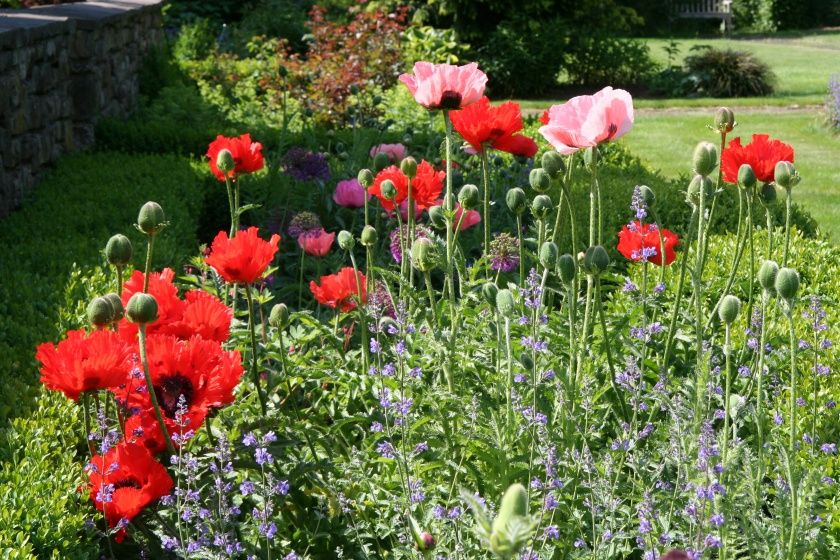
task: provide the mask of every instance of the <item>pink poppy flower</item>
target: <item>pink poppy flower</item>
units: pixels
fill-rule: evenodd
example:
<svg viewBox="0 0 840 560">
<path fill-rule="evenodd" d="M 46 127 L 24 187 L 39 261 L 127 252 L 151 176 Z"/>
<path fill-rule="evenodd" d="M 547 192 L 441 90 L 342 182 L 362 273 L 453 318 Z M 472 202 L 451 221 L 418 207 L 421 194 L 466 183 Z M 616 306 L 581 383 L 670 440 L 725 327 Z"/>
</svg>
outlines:
<svg viewBox="0 0 840 560">
<path fill-rule="evenodd" d="M 375 157 L 378 153 L 385 153 L 393 163 L 399 162 L 406 157 L 407 153 L 406 147 L 402 143 L 388 144 L 383 143 L 372 147 L 370 151 L 370 156 L 371 158 Z"/>
<path fill-rule="evenodd" d="M 337 182 L 336 190 L 333 195 L 333 200 L 339 205 L 350 208 L 362 208 L 365 204 L 365 197 L 371 197 L 355 178 Z"/>
<path fill-rule="evenodd" d="M 299 245 L 304 252 L 309 255 L 319 257 L 323 257 L 329 253 L 336 235 L 335 233 L 327 233 L 322 227 L 322 229 L 300 235 L 297 240 Z"/>
<path fill-rule="evenodd" d="M 627 91 L 619 89 L 615 90 L 609 86 L 590 96 L 578 96 L 561 105 L 555 105 L 550 108 L 548 124 L 538 130 L 558 152 L 565 155 L 571 154 L 582 148 L 594 147 L 601 143 L 616 140 L 632 128 L 634 120 L 634 112 L 632 98 Z"/>
<path fill-rule="evenodd" d="M 475 210 L 468 210 L 464 216 L 462 223 L 461 221 L 460 230 L 462 231 L 466 230 L 476 225 L 481 222 L 481 216 L 479 212 Z M 463 211 L 461 204 L 457 204 L 453 222 L 453 231 L 457 226 L 458 222 L 461 218 Z"/>
<path fill-rule="evenodd" d="M 399 80 L 405 84 L 418 103 L 428 109 L 441 109 L 452 110 L 464 108 L 478 101 L 483 95 L 487 80 L 486 74 L 478 69 L 477 63 L 471 63 L 461 66 L 446 64 L 434 64 L 427 62 L 416 62 L 413 68 L 413 74 L 401 74 Z"/>
</svg>

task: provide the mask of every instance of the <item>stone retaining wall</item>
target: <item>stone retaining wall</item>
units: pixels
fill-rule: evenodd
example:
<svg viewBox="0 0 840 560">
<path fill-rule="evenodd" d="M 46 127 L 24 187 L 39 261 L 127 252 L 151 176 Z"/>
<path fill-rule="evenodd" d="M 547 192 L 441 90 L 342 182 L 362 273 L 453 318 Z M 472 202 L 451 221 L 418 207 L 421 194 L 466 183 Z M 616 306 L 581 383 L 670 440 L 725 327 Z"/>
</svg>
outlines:
<svg viewBox="0 0 840 560">
<path fill-rule="evenodd" d="M 162 0 L 100 0 L 16 10 L 0 10 L 0 218 L 17 207 L 32 190 L 42 173 L 64 153 L 90 146 L 94 140 L 93 130 L 97 117 L 127 115 L 136 105 L 139 90 L 138 75 L 145 53 L 162 40 L 161 15 Z"/>
</svg>

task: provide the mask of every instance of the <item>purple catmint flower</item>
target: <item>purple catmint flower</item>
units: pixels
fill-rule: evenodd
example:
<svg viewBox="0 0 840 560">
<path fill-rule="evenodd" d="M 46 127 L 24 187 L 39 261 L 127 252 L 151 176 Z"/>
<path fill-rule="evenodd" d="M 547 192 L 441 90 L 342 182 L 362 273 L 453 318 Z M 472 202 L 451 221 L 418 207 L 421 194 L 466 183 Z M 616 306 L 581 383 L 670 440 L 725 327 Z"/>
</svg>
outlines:
<svg viewBox="0 0 840 560">
<path fill-rule="evenodd" d="M 834 443 L 826 443 L 821 445 L 820 449 L 822 453 L 827 454 L 833 454 L 837 453 L 837 445 Z"/>
<path fill-rule="evenodd" d="M 548 525 L 544 530 L 544 538 L 554 540 L 559 539 L 560 535 L 559 528 L 555 525 Z"/>
<path fill-rule="evenodd" d="M 724 525 L 725 521 L 723 514 L 717 513 L 716 513 L 711 516 L 710 521 L 711 524 L 716 527 L 720 527 L 720 526 Z"/>
</svg>

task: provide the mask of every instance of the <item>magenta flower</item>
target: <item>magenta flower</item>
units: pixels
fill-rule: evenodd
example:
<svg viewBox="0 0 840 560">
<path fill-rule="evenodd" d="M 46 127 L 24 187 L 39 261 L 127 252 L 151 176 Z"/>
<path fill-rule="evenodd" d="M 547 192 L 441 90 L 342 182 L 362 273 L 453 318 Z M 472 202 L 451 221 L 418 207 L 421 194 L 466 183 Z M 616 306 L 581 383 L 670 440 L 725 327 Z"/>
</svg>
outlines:
<svg viewBox="0 0 840 560">
<path fill-rule="evenodd" d="M 335 203 L 342 206 L 350 208 L 360 208 L 364 207 L 365 201 L 365 197 L 371 197 L 366 192 L 356 178 L 339 181 L 333 196 Z"/>
<path fill-rule="evenodd" d="M 479 212 L 475 210 L 468 210 L 466 213 L 460 226 L 460 230 L 463 231 L 468 229 L 476 225 L 481 222 L 481 216 Z M 463 211 L 461 204 L 457 204 L 453 222 L 453 231 L 457 226 L 458 222 L 461 218 Z"/>
<path fill-rule="evenodd" d="M 371 158 L 375 157 L 378 153 L 385 153 L 393 163 L 397 163 L 406 157 L 407 153 L 406 147 L 402 143 L 388 144 L 383 143 L 372 147 L 370 151 L 370 156 Z"/>
<path fill-rule="evenodd" d="M 309 255 L 318 257 L 322 257 L 328 254 L 331 248 L 336 235 L 335 233 L 328 233 L 323 229 L 308 232 L 301 234 L 297 239 L 299 245 L 304 252 Z"/>
<path fill-rule="evenodd" d="M 601 143 L 618 139 L 632 128 L 634 120 L 634 111 L 632 98 L 627 91 L 619 89 L 615 90 L 609 86 L 592 95 L 574 97 L 564 104 L 551 106 L 548 113 L 548 123 L 538 130 L 558 152 L 564 155 L 572 154 L 582 148 L 594 147 Z"/>
<path fill-rule="evenodd" d="M 413 74 L 402 74 L 399 78 L 407 87 L 418 103 L 428 109 L 443 109 L 452 110 L 461 109 L 478 101 L 483 95 L 487 80 L 486 74 L 478 69 L 476 62 L 461 66 L 445 64 L 434 64 L 427 62 L 416 62 L 413 68 Z"/>
</svg>

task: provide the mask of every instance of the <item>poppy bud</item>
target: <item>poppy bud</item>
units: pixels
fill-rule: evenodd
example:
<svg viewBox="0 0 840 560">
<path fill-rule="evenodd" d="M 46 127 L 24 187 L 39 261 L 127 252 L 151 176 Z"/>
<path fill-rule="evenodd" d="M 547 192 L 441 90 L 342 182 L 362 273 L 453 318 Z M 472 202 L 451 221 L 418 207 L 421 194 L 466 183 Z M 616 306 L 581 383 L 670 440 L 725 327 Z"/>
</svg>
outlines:
<svg viewBox="0 0 840 560">
<path fill-rule="evenodd" d="M 422 530 L 413 516 L 409 515 L 410 528 L 416 545 L 418 550 L 422 552 L 430 552 L 436 546 L 436 542 L 433 536 L 427 531 Z"/>
<path fill-rule="evenodd" d="M 288 71 L 286 67 L 282 65 L 280 65 L 278 69 L 278 75 L 282 78 L 283 78 L 287 77 L 288 73 Z"/>
<path fill-rule="evenodd" d="M 733 111 L 726 107 L 721 107 L 716 110 L 714 121 L 714 129 L 721 133 L 729 133 L 734 129 L 735 123 L 735 116 Z"/>
<path fill-rule="evenodd" d="M 733 323 L 736 319 L 740 311 L 741 305 L 740 299 L 736 296 L 730 294 L 725 296 L 722 300 L 718 310 L 718 314 L 722 322 L 728 325 Z"/>
<path fill-rule="evenodd" d="M 772 295 L 775 295 L 775 283 L 779 268 L 778 264 L 774 261 L 770 260 L 765 260 L 762 264 L 758 272 L 758 280 L 763 289 Z"/>
<path fill-rule="evenodd" d="M 371 101 L 374 106 L 381 104 L 382 100 L 382 97 L 379 95 L 374 95 Z"/>
<path fill-rule="evenodd" d="M 235 161 L 233 156 L 231 152 L 227 149 L 222 149 L 217 155 L 216 161 L 216 165 L 220 171 L 221 171 L 226 175 L 235 169 Z"/>
<path fill-rule="evenodd" d="M 513 517 L 524 517 L 528 515 L 528 497 L 526 489 L 520 483 L 515 483 L 508 488 L 502 498 L 498 513 L 492 524 L 492 532 L 497 534 L 501 532 L 505 532 L 508 524 Z"/>
<path fill-rule="evenodd" d="M 509 190 L 506 194 L 506 204 L 511 212 L 516 215 L 521 215 L 524 211 L 527 201 L 525 193 L 521 188 L 516 187 Z"/>
<path fill-rule="evenodd" d="M 547 192 L 551 185 L 551 177 L 546 170 L 539 168 L 535 168 L 530 171 L 529 178 L 529 182 L 532 189 L 539 193 Z"/>
<path fill-rule="evenodd" d="M 546 241 L 541 245 L 539 253 L 539 258 L 540 262 L 545 269 L 553 270 L 557 263 L 559 250 L 556 244 L 550 241 Z"/>
<path fill-rule="evenodd" d="M 133 323 L 145 324 L 154 322 L 157 318 L 158 306 L 154 297 L 149 294 L 141 292 L 136 292 L 129 300 L 125 311 L 126 317 Z"/>
<path fill-rule="evenodd" d="M 90 323 L 97 327 L 103 327 L 111 323 L 114 315 L 114 310 L 110 302 L 106 299 L 102 297 L 96 297 L 87 305 L 87 316 Z"/>
<path fill-rule="evenodd" d="M 757 183 L 757 179 L 753 170 L 750 164 L 745 163 L 740 166 L 738 174 L 738 183 L 743 187 L 748 189 L 752 189 Z"/>
<path fill-rule="evenodd" d="M 693 159 L 693 168 L 695 173 L 704 176 L 711 174 L 717 166 L 717 148 L 712 144 L 708 142 L 701 142 L 694 148 Z"/>
<path fill-rule="evenodd" d="M 470 210 L 475 208 L 478 206 L 480 197 L 478 188 L 474 185 L 468 184 L 462 187 L 458 195 L 458 200 L 464 210 Z"/>
<path fill-rule="evenodd" d="M 526 352 L 522 352 L 520 355 L 520 360 L 519 360 L 523 367 L 527 370 L 532 370 L 534 366 L 534 363 L 530 355 Z"/>
<path fill-rule="evenodd" d="M 439 229 L 444 229 L 446 226 L 445 215 L 443 207 L 439 205 L 436 205 L 429 208 L 429 219 L 430 223 L 434 228 Z"/>
<path fill-rule="evenodd" d="M 419 550 L 424 552 L 428 552 L 434 549 L 436 545 L 436 541 L 434 537 L 428 532 L 423 532 L 421 535 L 422 542 L 422 546 L 418 546 Z"/>
<path fill-rule="evenodd" d="M 495 305 L 497 295 L 499 290 L 495 283 L 491 282 L 486 282 L 482 287 L 482 295 L 487 303 L 491 305 Z"/>
<path fill-rule="evenodd" d="M 362 245 L 366 247 L 370 247 L 376 244 L 378 240 L 378 233 L 373 226 L 368 225 L 363 228 L 361 233 L 360 240 Z"/>
<path fill-rule="evenodd" d="M 124 308 L 121 299 L 119 295 L 115 293 L 109 293 L 102 297 L 107 300 L 110 304 L 113 312 L 110 322 L 114 322 L 118 321 L 123 318 L 124 314 Z"/>
<path fill-rule="evenodd" d="M 450 193 L 450 194 L 444 197 L 443 202 L 444 208 L 450 210 L 455 211 L 456 201 L 455 195 Z"/>
<path fill-rule="evenodd" d="M 386 180 L 381 182 L 380 189 L 383 197 L 389 200 L 394 199 L 397 195 L 397 190 L 394 184 L 391 180 Z"/>
<path fill-rule="evenodd" d="M 359 171 L 357 178 L 358 182 L 366 189 L 370 187 L 374 183 L 374 178 L 373 174 L 370 170 L 365 168 Z"/>
<path fill-rule="evenodd" d="M 339 232 L 337 238 L 339 247 L 344 250 L 349 251 L 353 249 L 355 245 L 355 240 L 353 236 L 348 230 L 343 230 Z"/>
<path fill-rule="evenodd" d="M 640 185 L 638 188 L 639 194 L 644 203 L 648 206 L 651 206 L 655 201 L 655 193 L 648 186 L 644 185 Z"/>
<path fill-rule="evenodd" d="M 694 205 L 699 205 L 701 188 L 705 199 L 707 201 L 714 195 L 714 188 L 710 179 L 707 177 L 700 175 L 695 175 L 688 186 L 687 197 L 689 202 Z"/>
<path fill-rule="evenodd" d="M 547 218 L 551 212 L 553 207 L 550 197 L 546 195 L 537 195 L 532 202 L 531 207 L 532 214 L 539 220 L 543 220 Z"/>
<path fill-rule="evenodd" d="M 766 206 L 772 206 L 776 202 L 778 197 L 775 184 L 773 183 L 766 183 L 762 185 L 760 190 L 759 195 L 761 202 Z"/>
<path fill-rule="evenodd" d="M 508 319 L 513 317 L 515 313 L 515 304 L 512 292 L 508 289 L 500 289 L 496 295 L 496 308 L 500 315 Z"/>
<path fill-rule="evenodd" d="M 561 280 L 564 284 L 569 285 L 574 281 L 576 274 L 577 263 L 572 255 L 568 254 L 564 254 L 559 257 L 558 262 L 559 273 Z"/>
<path fill-rule="evenodd" d="M 775 165 L 774 179 L 777 185 L 786 189 L 790 189 L 799 183 L 800 177 L 796 171 L 793 163 L 785 161 L 780 161 Z"/>
<path fill-rule="evenodd" d="M 422 272 L 427 272 L 435 268 L 437 260 L 437 255 L 435 243 L 431 239 L 425 238 L 417 238 L 413 243 L 411 249 L 411 263 L 417 269 Z"/>
<path fill-rule="evenodd" d="M 561 178 L 566 169 L 565 163 L 561 155 L 557 151 L 551 150 L 546 152 L 542 155 L 541 162 L 542 168 L 549 174 L 552 179 L 557 179 Z"/>
<path fill-rule="evenodd" d="M 584 268 L 589 274 L 598 275 L 603 272 L 608 268 L 611 261 L 609 256 L 604 247 L 600 245 L 592 246 L 587 249 L 584 258 Z"/>
<path fill-rule="evenodd" d="M 142 206 L 139 212 L 137 225 L 141 231 L 150 236 L 157 235 L 166 225 L 164 212 L 161 206 L 155 202 L 149 201 Z"/>
<path fill-rule="evenodd" d="M 381 152 L 377 152 L 373 159 L 373 164 L 374 168 L 377 172 L 381 171 L 387 167 L 392 163 L 387 153 Z"/>
<path fill-rule="evenodd" d="M 782 268 L 777 271 L 774 286 L 776 291 L 780 297 L 786 300 L 792 300 L 796 297 L 800 284 L 800 280 L 799 275 L 796 270 L 789 268 Z"/>
<path fill-rule="evenodd" d="M 269 324 L 274 327 L 283 330 L 288 327 L 290 320 L 288 307 L 284 303 L 280 303 L 273 306 L 270 312 L 269 319 Z"/>
<path fill-rule="evenodd" d="M 123 267 L 127 265 L 131 262 L 133 251 L 132 245 L 129 239 L 124 235 L 120 234 L 116 234 L 109 239 L 106 245 L 105 254 L 108 261 L 111 265 L 118 267 Z"/>
<path fill-rule="evenodd" d="M 358 85 L 356 84 L 351 84 L 349 88 L 349 92 L 353 95 L 357 95 L 358 94 L 360 90 Z"/>
<path fill-rule="evenodd" d="M 413 179 L 416 175 L 417 171 L 417 161 L 412 157 L 405 157 L 400 164 L 400 168 L 403 174 L 407 176 L 409 179 Z"/>
</svg>

